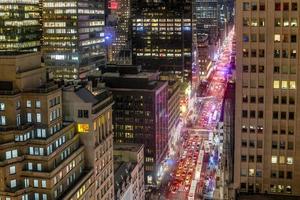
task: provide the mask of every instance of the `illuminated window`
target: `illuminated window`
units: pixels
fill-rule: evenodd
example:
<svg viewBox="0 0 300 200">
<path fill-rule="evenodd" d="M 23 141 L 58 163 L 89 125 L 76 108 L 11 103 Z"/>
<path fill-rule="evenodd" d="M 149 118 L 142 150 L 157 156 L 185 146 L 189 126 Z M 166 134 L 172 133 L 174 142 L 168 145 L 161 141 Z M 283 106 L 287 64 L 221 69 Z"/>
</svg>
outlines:
<svg viewBox="0 0 300 200">
<path fill-rule="evenodd" d="M 293 157 L 287 157 L 287 164 L 291 165 L 292 163 L 293 165 Z"/>
<path fill-rule="evenodd" d="M 254 176 L 255 175 L 254 171 L 255 173 L 254 169 L 249 169 L 249 176 Z"/>
<path fill-rule="evenodd" d="M 288 82 L 286 81 L 282 81 L 281 84 L 281 88 L 284 89 L 288 89 Z"/>
<path fill-rule="evenodd" d="M 289 84 L 289 88 L 292 89 L 296 89 L 296 85 L 295 81 L 290 81 Z"/>
<path fill-rule="evenodd" d="M 147 182 L 148 184 L 152 184 L 153 178 L 151 175 L 148 175 L 147 178 Z"/>
<path fill-rule="evenodd" d="M 274 37 L 274 42 L 280 42 L 280 38 L 281 40 L 280 36 L 281 38 L 280 34 L 275 34 Z"/>
<path fill-rule="evenodd" d="M 127 132 L 125 134 L 125 138 L 133 138 L 133 133 Z"/>
<path fill-rule="evenodd" d="M 89 124 L 78 124 L 77 126 L 78 132 L 80 132 L 85 133 L 89 131 Z"/>
<path fill-rule="evenodd" d="M 279 162 L 280 164 L 284 164 L 285 162 L 285 156 L 279 156 Z"/>
<path fill-rule="evenodd" d="M 271 158 L 271 162 L 272 164 L 276 164 L 277 162 L 277 156 L 272 156 Z"/>
<path fill-rule="evenodd" d="M 275 89 L 279 89 L 280 87 L 280 81 L 276 80 L 274 81 L 273 82 L 273 88 Z"/>
</svg>

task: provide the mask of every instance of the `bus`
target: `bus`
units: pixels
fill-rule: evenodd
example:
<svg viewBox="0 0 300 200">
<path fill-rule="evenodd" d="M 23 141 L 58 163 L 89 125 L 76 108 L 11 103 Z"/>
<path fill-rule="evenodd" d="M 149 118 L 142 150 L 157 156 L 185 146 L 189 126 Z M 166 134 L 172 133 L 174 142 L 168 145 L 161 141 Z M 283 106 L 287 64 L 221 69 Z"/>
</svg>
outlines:
<svg viewBox="0 0 300 200">
<path fill-rule="evenodd" d="M 197 181 L 193 180 L 191 184 L 190 191 L 189 190 L 188 200 L 194 200 L 195 199 L 195 195 L 197 186 Z"/>
</svg>

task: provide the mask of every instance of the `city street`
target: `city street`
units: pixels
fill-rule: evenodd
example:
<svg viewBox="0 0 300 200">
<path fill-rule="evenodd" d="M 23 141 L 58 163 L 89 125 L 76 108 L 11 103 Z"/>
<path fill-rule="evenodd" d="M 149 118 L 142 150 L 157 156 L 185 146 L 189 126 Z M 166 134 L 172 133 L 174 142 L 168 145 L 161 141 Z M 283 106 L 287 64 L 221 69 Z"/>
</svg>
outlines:
<svg viewBox="0 0 300 200">
<path fill-rule="evenodd" d="M 231 55 L 232 40 L 234 32 L 232 30 L 220 50 L 220 54 L 218 59 L 215 63 L 215 67 L 207 81 L 208 83 L 202 92 L 202 98 L 193 97 L 195 102 L 185 120 L 187 123 L 181 128 L 181 137 L 178 150 L 180 155 L 178 158 L 170 158 L 170 164 L 162 180 L 162 185 L 158 191 L 150 197 L 153 199 L 168 199 L 172 200 L 193 199 L 213 199 L 216 185 L 216 173 L 219 166 L 222 153 L 218 148 L 219 142 L 215 141 L 214 134 L 220 118 L 223 100 L 227 83 L 228 73 L 231 67 L 230 61 Z"/>
</svg>

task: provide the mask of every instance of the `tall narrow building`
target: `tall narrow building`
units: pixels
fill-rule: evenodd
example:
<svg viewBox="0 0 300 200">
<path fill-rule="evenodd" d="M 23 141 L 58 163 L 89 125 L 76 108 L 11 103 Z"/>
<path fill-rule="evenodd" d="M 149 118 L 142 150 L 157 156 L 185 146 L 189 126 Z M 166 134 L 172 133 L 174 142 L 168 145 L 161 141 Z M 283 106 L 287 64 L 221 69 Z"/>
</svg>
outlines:
<svg viewBox="0 0 300 200">
<path fill-rule="evenodd" d="M 82 79 L 86 78 L 86 74 L 90 73 L 104 66 L 105 62 L 104 29 L 105 20 L 104 11 L 104 1 L 100 0 L 96 0 L 88 1 L 84 0 L 60 1 L 56 1 L 44 0 L 42 6 L 43 13 L 42 17 L 43 29 L 43 48 L 42 48 L 45 65 L 53 75 L 55 79 L 63 79 L 67 81 Z"/>
<path fill-rule="evenodd" d="M 299 122 L 300 118 L 299 95 L 300 80 L 299 71 L 299 16 L 300 2 L 296 0 L 276 0 L 272 1 L 266 0 L 257 1 L 251 0 L 237 0 L 236 5 L 237 60 L 235 132 L 235 140 L 234 177 L 235 187 L 241 192 L 248 192 L 300 196 L 300 126 Z"/>
</svg>

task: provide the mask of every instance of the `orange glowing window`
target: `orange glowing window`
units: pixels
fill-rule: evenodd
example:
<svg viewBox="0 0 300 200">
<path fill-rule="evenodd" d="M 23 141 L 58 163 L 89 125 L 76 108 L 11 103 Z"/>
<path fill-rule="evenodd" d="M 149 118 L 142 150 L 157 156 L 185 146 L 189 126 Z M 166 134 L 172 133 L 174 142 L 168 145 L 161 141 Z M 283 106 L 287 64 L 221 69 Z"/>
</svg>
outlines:
<svg viewBox="0 0 300 200">
<path fill-rule="evenodd" d="M 87 133 L 89 130 L 89 124 L 78 124 L 77 127 L 78 132 L 83 133 Z"/>
</svg>

